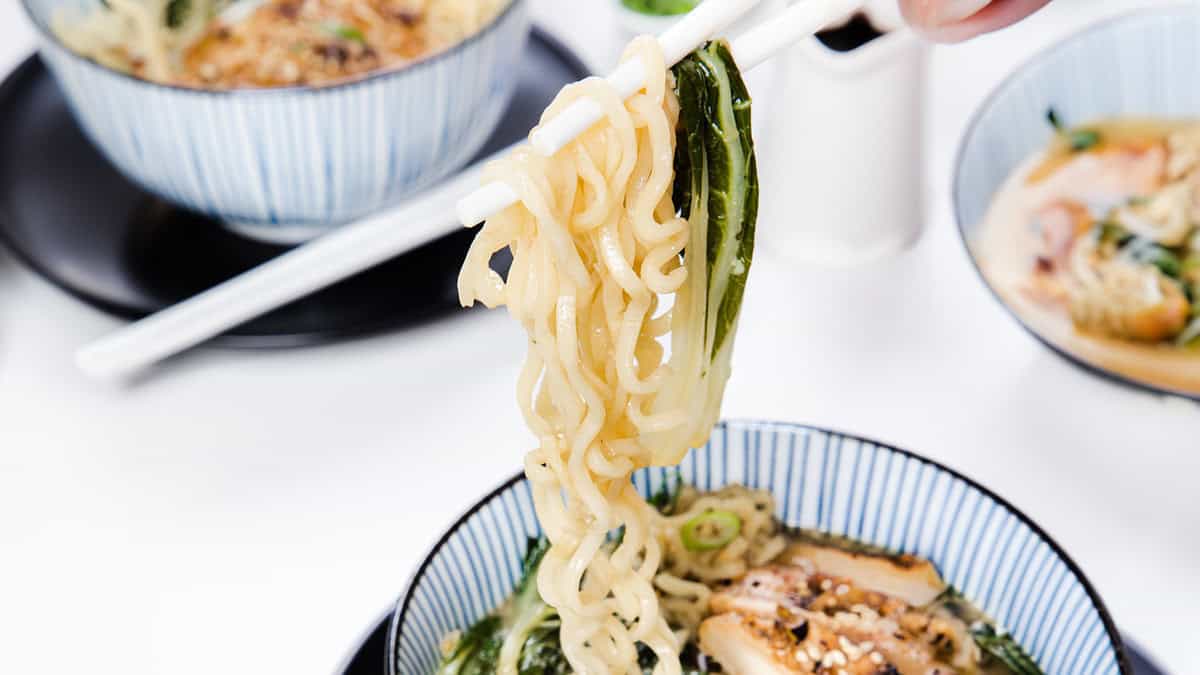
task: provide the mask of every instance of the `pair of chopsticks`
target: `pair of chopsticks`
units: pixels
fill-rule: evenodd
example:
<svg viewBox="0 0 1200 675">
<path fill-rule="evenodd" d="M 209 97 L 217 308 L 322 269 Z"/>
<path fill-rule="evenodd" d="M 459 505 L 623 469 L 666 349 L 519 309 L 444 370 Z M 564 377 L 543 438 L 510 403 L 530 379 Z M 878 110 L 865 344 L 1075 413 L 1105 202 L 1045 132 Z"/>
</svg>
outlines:
<svg viewBox="0 0 1200 675">
<path fill-rule="evenodd" d="M 519 201 L 509 185 L 496 181 L 477 188 L 484 161 L 468 168 L 451 180 L 403 206 L 338 229 L 180 303 L 134 323 L 77 351 L 76 363 L 85 373 L 98 378 L 121 379 L 263 314 L 449 233 L 451 223 L 447 215 L 454 208 L 461 223 L 470 228 Z M 731 51 L 741 70 L 752 69 L 789 45 L 812 34 L 859 8 L 865 0 L 800 0 L 779 15 L 744 33 L 731 44 Z M 673 65 L 753 8 L 760 0 L 706 0 L 658 38 L 668 66 Z M 529 136 L 533 149 L 549 157 L 599 121 L 603 114 L 597 103 L 581 98 Z M 606 78 L 624 99 L 642 89 L 648 75 L 637 59 L 625 62 Z"/>
</svg>

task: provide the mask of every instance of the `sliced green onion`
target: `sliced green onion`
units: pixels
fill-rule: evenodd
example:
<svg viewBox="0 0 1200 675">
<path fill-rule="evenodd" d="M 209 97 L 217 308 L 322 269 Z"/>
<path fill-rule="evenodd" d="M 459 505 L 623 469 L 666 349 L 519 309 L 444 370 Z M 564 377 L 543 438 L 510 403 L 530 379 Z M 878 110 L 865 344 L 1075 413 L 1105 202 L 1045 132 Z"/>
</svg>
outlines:
<svg viewBox="0 0 1200 675">
<path fill-rule="evenodd" d="M 353 41 L 365 44 L 366 38 L 362 31 L 355 27 L 350 25 L 331 23 L 324 23 L 321 27 L 326 32 L 342 40 Z"/>
<path fill-rule="evenodd" d="M 1084 128 L 1070 129 L 1063 124 L 1055 109 L 1049 108 L 1046 114 L 1046 119 L 1055 130 L 1057 134 L 1063 137 L 1067 142 L 1068 146 L 1072 152 L 1084 152 L 1100 144 L 1102 139 L 1100 134 L 1097 130 Z"/>
<path fill-rule="evenodd" d="M 1084 152 L 1098 145 L 1101 141 L 1101 137 L 1098 131 L 1087 129 L 1077 129 L 1066 134 L 1067 139 L 1070 147 L 1073 152 Z"/>
<path fill-rule="evenodd" d="M 625 7 L 639 13 L 656 16 L 666 16 L 684 14 L 695 8 L 700 0 L 621 0 Z"/>
<path fill-rule="evenodd" d="M 684 547 L 690 551 L 699 552 L 721 549 L 734 539 L 740 532 L 742 523 L 740 517 L 734 513 L 722 510 L 712 510 L 703 513 L 691 519 L 685 523 L 681 531 L 681 537 Z"/>
</svg>

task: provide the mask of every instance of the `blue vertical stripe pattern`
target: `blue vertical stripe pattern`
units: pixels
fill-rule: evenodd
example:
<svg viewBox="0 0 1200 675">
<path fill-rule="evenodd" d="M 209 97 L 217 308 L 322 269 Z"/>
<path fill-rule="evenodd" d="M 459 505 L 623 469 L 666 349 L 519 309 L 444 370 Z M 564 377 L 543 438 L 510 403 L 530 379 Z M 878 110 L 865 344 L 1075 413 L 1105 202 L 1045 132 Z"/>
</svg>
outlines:
<svg viewBox="0 0 1200 675">
<path fill-rule="evenodd" d="M 516 0 L 490 24 L 457 46 L 401 69 L 368 75 L 362 79 L 326 87 L 244 90 L 217 92 L 158 85 L 110 70 L 70 52 L 52 37 L 48 28 L 55 10 L 64 0 L 23 0 L 41 35 L 41 52 L 87 136 L 121 172 L 151 192 L 190 209 L 222 219 L 259 226 L 332 227 L 389 206 L 453 173 L 479 151 L 503 115 L 516 82 L 517 63 L 525 47 L 530 25 L 526 0 Z"/>
<path fill-rule="evenodd" d="M 946 579 L 1014 635 L 1048 673 L 1059 675 L 1109 675 L 1128 673 L 1119 637 L 1102 603 L 1080 570 L 1034 523 L 986 489 L 945 467 L 898 449 L 838 433 L 796 425 L 737 421 L 720 424 L 706 446 L 693 450 L 678 468 L 684 482 L 714 490 L 732 483 L 768 488 L 776 497 L 777 517 L 789 527 L 814 528 L 931 559 Z M 448 632 L 465 627 L 502 602 L 512 590 L 529 537 L 539 534 L 529 484 L 518 475 L 484 498 L 450 530 L 427 557 L 398 602 L 391 629 L 390 669 L 394 675 L 424 675 L 433 672 L 439 657 L 438 642 Z M 633 479 L 638 490 L 647 497 L 671 481 L 675 471 L 658 468 L 639 471 Z"/>
</svg>

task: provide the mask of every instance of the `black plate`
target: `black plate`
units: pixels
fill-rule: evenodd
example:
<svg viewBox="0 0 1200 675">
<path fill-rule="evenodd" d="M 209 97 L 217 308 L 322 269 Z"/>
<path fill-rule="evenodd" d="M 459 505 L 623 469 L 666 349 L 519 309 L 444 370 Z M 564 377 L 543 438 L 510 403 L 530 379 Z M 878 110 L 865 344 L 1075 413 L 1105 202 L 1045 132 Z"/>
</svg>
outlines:
<svg viewBox="0 0 1200 675">
<path fill-rule="evenodd" d="M 213 219 L 179 209 L 143 191 L 122 176 L 86 138 L 72 116 L 58 87 L 36 54 L 19 66 L 0 86 L 0 237 L 30 268 L 70 294 L 104 311 L 125 319 L 140 318 L 211 287 L 286 251 L 287 247 L 253 241 L 230 232 Z M 240 326 L 217 340 L 224 346 L 263 348 L 297 346 L 401 327 L 440 317 L 458 309 L 456 275 L 473 233 L 464 229 Z M 521 66 L 520 80 L 507 113 L 480 156 L 524 138 L 562 86 L 589 74 L 581 60 L 554 38 L 535 28 Z"/>
<path fill-rule="evenodd" d="M 341 675 L 387 675 L 387 637 L 391 616 L 389 615 L 380 619 L 366 636 L 362 643 L 356 648 L 340 671 Z M 1124 641 L 1135 675 L 1166 675 L 1166 673 L 1145 656 L 1138 646 L 1125 637 Z"/>
</svg>

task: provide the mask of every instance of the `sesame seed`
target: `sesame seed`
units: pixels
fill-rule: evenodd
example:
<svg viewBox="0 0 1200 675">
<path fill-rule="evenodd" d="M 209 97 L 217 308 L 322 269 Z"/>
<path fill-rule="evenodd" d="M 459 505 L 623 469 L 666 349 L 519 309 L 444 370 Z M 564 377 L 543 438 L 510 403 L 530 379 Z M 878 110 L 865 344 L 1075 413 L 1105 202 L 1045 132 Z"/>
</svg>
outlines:
<svg viewBox="0 0 1200 675">
<path fill-rule="evenodd" d="M 795 651 L 795 656 L 796 660 L 803 664 L 807 664 L 811 662 L 811 660 L 807 653 L 801 648 L 797 648 Z"/>
<path fill-rule="evenodd" d="M 824 591 L 827 591 L 831 589 L 833 585 L 832 580 L 826 579 L 821 582 L 820 588 Z"/>
<path fill-rule="evenodd" d="M 815 645 L 810 645 L 807 649 L 807 653 L 813 661 L 820 661 L 822 658 L 822 653 L 820 649 Z"/>
<path fill-rule="evenodd" d="M 874 642 L 870 641 L 866 641 L 858 645 L 861 650 L 865 652 L 871 652 L 874 648 Z"/>
<path fill-rule="evenodd" d="M 836 665 L 839 666 L 843 666 L 847 664 L 847 660 L 844 654 L 838 650 L 832 650 L 827 652 L 822 660 L 822 667 L 831 668 Z"/>
<path fill-rule="evenodd" d="M 848 594 L 850 589 L 846 584 L 839 584 L 836 590 L 836 594 L 840 596 Z"/>
<path fill-rule="evenodd" d="M 872 652 L 869 657 L 871 661 L 877 665 L 881 665 L 884 661 L 884 657 L 878 652 Z"/>
</svg>

